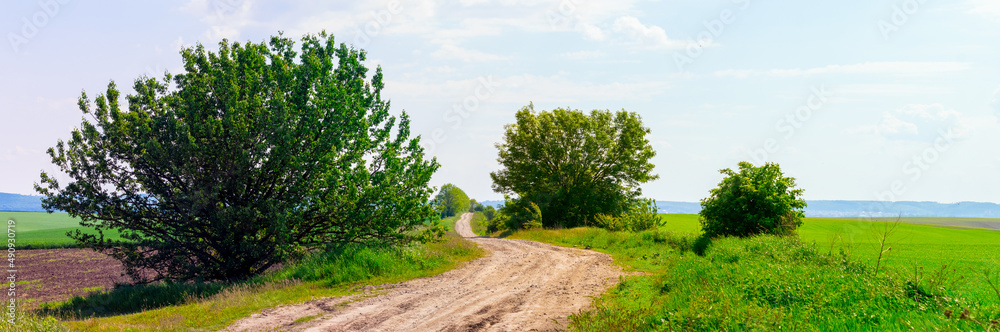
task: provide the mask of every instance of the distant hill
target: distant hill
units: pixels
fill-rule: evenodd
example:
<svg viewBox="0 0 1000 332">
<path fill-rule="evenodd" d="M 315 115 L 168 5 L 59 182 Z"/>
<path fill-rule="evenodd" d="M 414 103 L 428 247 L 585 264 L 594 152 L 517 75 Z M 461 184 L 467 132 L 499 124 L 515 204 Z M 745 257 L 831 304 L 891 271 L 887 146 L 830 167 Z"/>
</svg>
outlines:
<svg viewBox="0 0 1000 332">
<path fill-rule="evenodd" d="M 906 217 L 954 217 L 977 218 L 1000 218 L 1000 204 L 977 202 L 962 202 L 949 204 L 933 202 L 903 201 L 894 202 L 872 201 L 816 200 L 807 202 L 805 213 L 807 217 L 893 217 L 899 215 Z M 683 214 L 696 214 L 701 210 L 700 203 L 696 202 L 656 201 L 660 213 Z M 500 200 L 494 201 L 483 201 L 482 204 L 498 207 L 504 203 Z"/>
<path fill-rule="evenodd" d="M 906 217 L 954 217 L 977 218 L 1000 218 L 1000 204 L 977 202 L 962 202 L 949 204 L 933 202 L 901 201 L 895 202 L 869 201 L 826 200 L 809 201 L 804 213 L 809 217 L 893 217 L 899 215 Z M 34 196 L 4 193 L 0 193 L 0 211 L 39 212 L 45 211 L 41 206 L 41 196 Z M 683 214 L 697 214 L 701 208 L 698 202 L 656 201 L 660 213 Z M 501 200 L 487 200 L 479 203 L 499 208 L 505 202 Z"/>
<path fill-rule="evenodd" d="M 33 196 L 16 194 L 0 193 L 0 211 L 27 212 L 45 212 L 41 205 L 41 196 Z"/>
<path fill-rule="evenodd" d="M 807 202 L 805 213 L 807 217 L 892 217 L 900 215 L 907 217 L 954 217 L 977 218 L 1000 218 L 1000 204 L 976 202 L 962 202 L 949 204 L 933 202 L 901 201 L 895 202 L 873 201 L 816 200 Z M 694 214 L 700 212 L 700 203 L 690 202 L 656 201 L 661 213 Z"/>
<path fill-rule="evenodd" d="M 494 208 L 498 208 L 503 205 L 504 205 L 504 201 L 502 200 L 486 200 L 488 201 L 484 201 L 478 202 L 481 204 L 485 206 L 493 206 Z"/>
</svg>

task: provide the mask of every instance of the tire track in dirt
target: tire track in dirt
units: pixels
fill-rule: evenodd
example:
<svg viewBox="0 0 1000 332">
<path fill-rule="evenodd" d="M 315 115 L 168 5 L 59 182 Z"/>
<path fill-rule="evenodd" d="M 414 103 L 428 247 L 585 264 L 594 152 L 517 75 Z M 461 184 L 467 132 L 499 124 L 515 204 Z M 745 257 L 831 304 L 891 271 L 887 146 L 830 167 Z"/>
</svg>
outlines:
<svg viewBox="0 0 1000 332">
<path fill-rule="evenodd" d="M 593 296 L 598 296 L 615 283 L 623 273 L 608 255 L 592 251 L 561 247 L 530 241 L 481 237 L 472 233 L 469 223 L 472 215 L 467 213 L 455 225 L 457 232 L 490 252 L 487 256 L 473 261 L 462 267 L 434 277 L 422 278 L 387 286 L 386 293 L 351 303 L 349 298 L 328 298 L 295 305 L 269 309 L 237 322 L 226 329 L 230 331 L 282 329 L 312 331 L 551 331 L 566 328 L 568 316 L 590 306 Z M 292 323 L 298 318 L 321 315 L 304 323 Z"/>
</svg>

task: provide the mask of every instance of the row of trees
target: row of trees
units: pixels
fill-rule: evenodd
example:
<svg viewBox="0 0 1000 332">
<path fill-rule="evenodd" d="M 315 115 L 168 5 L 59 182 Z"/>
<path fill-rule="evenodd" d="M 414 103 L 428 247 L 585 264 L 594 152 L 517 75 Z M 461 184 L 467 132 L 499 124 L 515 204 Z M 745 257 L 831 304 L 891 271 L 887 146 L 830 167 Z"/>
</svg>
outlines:
<svg viewBox="0 0 1000 332">
<path fill-rule="evenodd" d="M 506 202 L 496 221 L 490 223 L 490 231 L 508 228 L 595 226 L 615 230 L 638 231 L 658 227 L 661 223 L 654 201 L 642 198 L 640 185 L 659 178 L 651 172 L 654 166 L 649 160 L 656 155 L 646 137 L 650 129 L 643 126 L 639 114 L 622 110 L 614 113 L 598 110 L 589 113 L 561 108 L 537 113 L 530 104 L 516 113 L 516 122 L 505 126 L 504 140 L 496 145 L 499 150 L 498 161 L 503 168 L 491 174 L 494 191 L 505 194 Z M 806 203 L 801 197 L 803 190 L 795 188 L 794 178 L 784 176 L 777 164 L 766 164 L 758 167 L 741 161 L 738 172 L 726 168 L 720 171 L 725 177 L 702 203 L 701 217 L 704 233 L 709 236 L 745 236 L 762 233 L 790 234 L 800 225 Z"/>
<path fill-rule="evenodd" d="M 642 199 L 640 185 L 658 178 L 650 161 L 656 154 L 646 137 L 650 132 L 637 113 L 559 109 L 536 113 L 532 104 L 516 112 L 516 122 L 505 126 L 504 140 L 497 144 L 502 169 L 490 174 L 495 191 L 505 194 L 506 204 L 498 211 L 472 200 L 458 187 L 446 183 L 432 200 L 429 180 L 440 164 L 425 156 L 418 137 L 411 137 L 408 114 L 390 115 L 390 101 L 382 99 L 383 75 L 379 67 L 369 77 L 365 52 L 335 43 L 333 37 L 322 33 L 303 37 L 297 52 L 293 40 L 278 35 L 261 44 L 222 41 L 217 52 L 209 52 L 201 45 L 181 51 L 185 72 L 156 79 L 142 76 L 133 82 L 134 94 L 123 98 L 114 81 L 94 101 L 83 92 L 78 105 L 86 117 L 70 138 L 47 150 L 54 164 L 72 180 L 65 186 L 44 171 L 36 187 L 47 210 L 67 212 L 98 233 L 72 233 L 80 246 L 106 252 L 121 261 L 134 280 L 223 280 L 247 278 L 302 255 L 310 248 L 351 243 L 393 245 L 432 240 L 443 233 L 441 226 L 424 222 L 469 211 L 483 211 L 496 227 L 515 228 L 597 226 L 615 230 L 644 230 L 661 223 L 652 200 Z M 766 228 L 797 226 L 803 204 L 791 178 L 784 178 L 776 164 L 757 168 L 741 162 L 740 173 L 724 170 L 727 177 L 703 203 L 706 233 L 744 235 Z M 105 237 L 104 231 L 118 231 L 120 238 Z"/>
</svg>

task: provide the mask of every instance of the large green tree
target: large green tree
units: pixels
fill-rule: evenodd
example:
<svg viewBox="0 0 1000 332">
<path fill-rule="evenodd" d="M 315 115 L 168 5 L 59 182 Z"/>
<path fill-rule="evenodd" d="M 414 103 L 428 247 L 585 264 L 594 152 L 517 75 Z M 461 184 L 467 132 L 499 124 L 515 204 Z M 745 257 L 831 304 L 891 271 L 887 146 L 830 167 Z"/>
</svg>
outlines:
<svg viewBox="0 0 1000 332">
<path fill-rule="evenodd" d="M 457 215 L 469 211 L 471 204 L 468 195 L 462 190 L 453 184 L 448 183 L 442 186 L 435 198 L 434 203 L 438 208 L 442 217 L 448 217 Z"/>
<path fill-rule="evenodd" d="M 81 246 L 107 252 L 123 262 L 127 272 L 138 281 L 203 279 L 214 280 L 247 278 L 301 253 L 303 247 L 349 243 L 401 243 L 416 239 L 413 231 L 435 212 L 427 202 L 433 190 L 427 183 L 439 164 L 434 160 L 426 160 L 418 138 L 411 138 L 408 115 L 391 116 L 389 102 L 382 99 L 383 77 L 380 67 L 369 77 L 364 51 L 335 44 L 333 37 L 324 33 L 304 36 L 298 53 L 294 41 L 279 35 L 262 44 L 221 41 L 218 52 L 207 51 L 202 45 L 182 50 L 184 73 L 159 79 L 141 77 L 135 81 L 125 110 L 118 87 L 112 81 L 104 94 L 91 101 L 84 92 L 78 105 L 86 117 L 67 142 L 60 141 L 48 151 L 53 163 L 72 180 L 64 186 L 44 171 L 36 190 L 45 196 L 42 203 L 47 210 L 63 210 L 102 233 L 97 234 L 71 233 Z M 102 236 L 105 230 L 119 230 L 120 241 Z"/>
<path fill-rule="evenodd" d="M 763 233 L 792 234 L 801 223 L 806 203 L 801 197 L 804 189 L 797 189 L 794 178 L 784 176 L 778 164 L 768 163 L 758 167 L 748 162 L 740 162 L 738 172 L 727 168 L 719 171 L 726 176 L 716 188 L 710 190 L 710 196 L 702 199 L 700 216 L 704 233 L 709 236 L 747 236 Z"/>
<path fill-rule="evenodd" d="M 646 136 L 651 131 L 643 126 L 639 114 L 622 110 L 617 112 L 594 110 L 588 114 L 578 110 L 558 108 L 551 111 L 535 112 L 532 104 L 516 112 L 516 122 L 505 126 L 504 140 L 496 145 L 499 150 L 498 160 L 503 169 L 491 173 L 494 191 L 506 194 L 517 194 L 516 198 L 507 202 L 502 211 L 516 220 L 529 218 L 535 209 L 530 203 L 535 203 L 541 209 L 543 226 L 573 227 L 592 222 L 597 214 L 619 215 L 626 212 L 631 203 L 641 195 L 640 184 L 659 178 L 651 172 L 654 166 L 649 160 L 656 155 Z"/>
</svg>

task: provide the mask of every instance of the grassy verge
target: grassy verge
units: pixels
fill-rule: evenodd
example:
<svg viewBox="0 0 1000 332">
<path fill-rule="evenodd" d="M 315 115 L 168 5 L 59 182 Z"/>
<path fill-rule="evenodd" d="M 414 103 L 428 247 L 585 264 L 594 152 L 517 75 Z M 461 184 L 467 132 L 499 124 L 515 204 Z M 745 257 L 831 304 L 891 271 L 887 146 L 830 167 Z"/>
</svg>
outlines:
<svg viewBox="0 0 1000 332">
<path fill-rule="evenodd" d="M 76 298 L 64 302 L 45 304 L 39 312 L 25 315 L 15 330 L 33 322 L 53 322 L 48 317 L 58 317 L 66 327 L 76 330 L 101 331 L 180 331 L 221 329 L 239 319 L 265 308 L 302 302 L 323 297 L 348 295 L 355 293 L 363 286 L 399 282 L 414 278 L 437 275 L 482 255 L 481 249 L 450 231 L 442 242 L 400 248 L 386 247 L 347 247 L 331 252 L 319 253 L 264 276 L 240 283 L 206 283 L 160 284 L 120 287 L 113 290 Z M 456 218 L 442 222 L 453 226 Z"/>
<path fill-rule="evenodd" d="M 485 236 L 487 232 L 486 225 L 487 219 L 485 215 L 481 212 L 475 212 L 470 222 L 471 227 L 474 234 L 481 236 Z"/>
<path fill-rule="evenodd" d="M 845 241 L 828 247 L 817 241 L 765 236 L 742 239 L 726 238 L 707 241 L 695 232 L 697 216 L 666 216 L 669 224 L 663 229 L 636 233 L 587 228 L 521 231 L 511 237 L 568 246 L 587 247 L 610 254 L 627 270 L 646 272 L 641 275 L 627 277 L 594 302 L 594 308 L 571 316 L 571 329 L 584 331 L 639 330 L 984 330 L 1000 328 L 1000 292 L 994 292 L 985 280 L 972 280 L 976 275 L 937 265 L 941 252 L 930 237 L 921 237 L 920 232 L 910 232 L 910 238 L 896 247 L 901 249 L 908 243 L 932 243 L 915 249 L 929 257 L 916 263 L 925 267 L 914 272 L 893 264 L 876 276 L 865 242 L 851 243 Z M 813 221 L 815 229 L 803 228 L 801 236 L 808 239 L 823 238 L 836 233 L 821 231 L 830 224 Z M 972 238 L 993 236 L 989 234 L 964 234 Z M 984 284 L 982 289 L 970 290 L 969 284 Z M 963 235 L 945 235 L 953 240 Z"/>
</svg>

